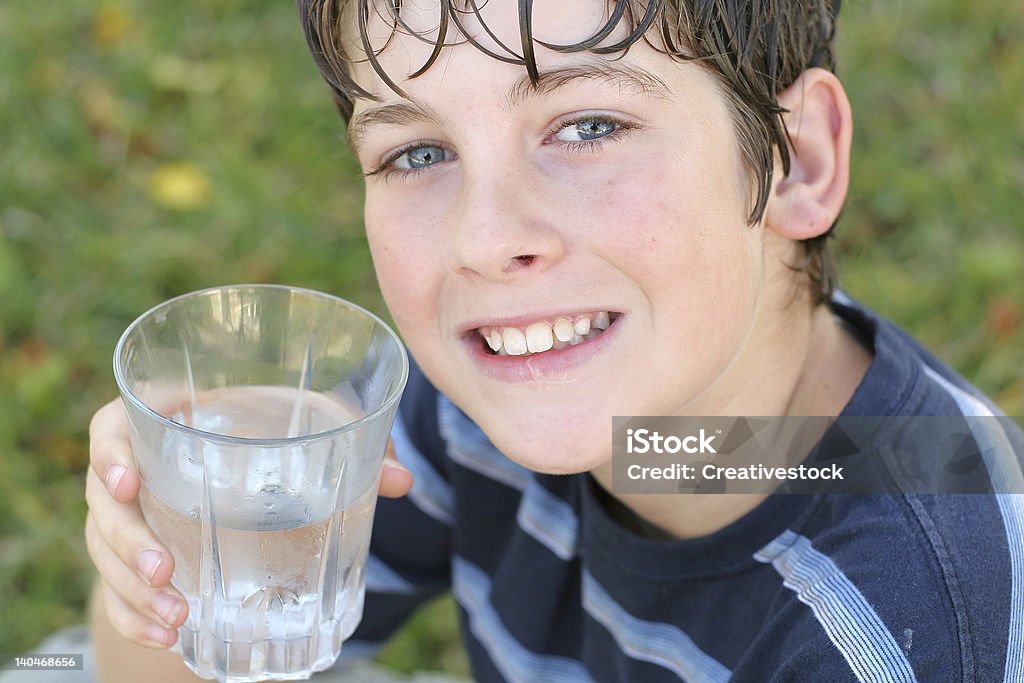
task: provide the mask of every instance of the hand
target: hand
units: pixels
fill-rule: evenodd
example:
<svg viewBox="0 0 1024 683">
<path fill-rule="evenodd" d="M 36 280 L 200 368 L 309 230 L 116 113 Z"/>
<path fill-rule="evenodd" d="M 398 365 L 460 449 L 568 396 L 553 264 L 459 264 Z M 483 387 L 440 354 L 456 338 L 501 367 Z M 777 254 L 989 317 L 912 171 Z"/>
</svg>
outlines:
<svg viewBox="0 0 1024 683">
<path fill-rule="evenodd" d="M 88 551 L 101 576 L 100 597 L 111 624 L 120 635 L 140 645 L 163 648 L 173 645 L 177 637 L 177 628 L 185 622 L 188 609 L 186 601 L 170 583 L 174 568 L 174 559 L 164 545 L 159 542 L 145 522 L 138 501 L 141 481 L 132 457 L 127 418 L 122 401 L 118 399 L 102 407 L 94 416 L 90 425 L 90 465 L 86 482 L 86 499 L 89 509 L 84 530 Z M 406 494 L 412 485 L 412 475 L 395 460 L 394 445 L 389 442 L 378 494 L 387 497 L 399 497 Z"/>
</svg>

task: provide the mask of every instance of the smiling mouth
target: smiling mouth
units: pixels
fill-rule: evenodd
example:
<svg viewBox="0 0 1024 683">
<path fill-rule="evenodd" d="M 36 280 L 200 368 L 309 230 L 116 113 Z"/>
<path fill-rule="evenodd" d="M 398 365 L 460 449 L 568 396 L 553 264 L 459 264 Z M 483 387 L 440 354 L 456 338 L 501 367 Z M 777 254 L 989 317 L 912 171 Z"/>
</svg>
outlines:
<svg viewBox="0 0 1024 683">
<path fill-rule="evenodd" d="M 484 349 L 489 355 L 504 356 L 532 356 L 581 344 L 602 334 L 622 315 L 617 312 L 602 311 L 583 315 L 561 316 L 549 321 L 539 321 L 524 327 L 507 327 L 487 326 L 478 328 L 476 332 L 480 337 Z"/>
</svg>

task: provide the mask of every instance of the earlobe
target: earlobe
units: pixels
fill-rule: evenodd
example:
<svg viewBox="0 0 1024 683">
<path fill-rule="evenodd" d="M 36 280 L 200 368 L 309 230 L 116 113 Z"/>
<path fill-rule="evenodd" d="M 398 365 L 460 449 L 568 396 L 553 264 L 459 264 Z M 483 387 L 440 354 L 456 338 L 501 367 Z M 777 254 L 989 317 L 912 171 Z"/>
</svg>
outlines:
<svg viewBox="0 0 1024 683">
<path fill-rule="evenodd" d="M 766 208 L 765 219 L 766 227 L 781 235 L 794 240 L 808 239 L 826 233 L 841 212 L 848 188 L 852 117 L 848 100 L 841 84 L 833 73 L 817 68 L 806 70 L 787 90 L 779 95 L 779 104 L 790 112 L 784 115 L 789 134 L 790 173 L 782 178 L 781 168 L 777 166 L 774 186 Z"/>
</svg>

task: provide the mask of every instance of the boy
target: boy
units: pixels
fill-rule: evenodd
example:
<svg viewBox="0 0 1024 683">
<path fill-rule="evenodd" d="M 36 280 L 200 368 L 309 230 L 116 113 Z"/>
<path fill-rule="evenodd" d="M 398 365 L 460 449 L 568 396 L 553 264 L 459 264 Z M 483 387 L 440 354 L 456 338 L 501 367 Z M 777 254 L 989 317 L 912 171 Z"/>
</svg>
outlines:
<svg viewBox="0 0 1024 683">
<path fill-rule="evenodd" d="M 398 457 L 415 476 L 409 496 L 379 503 L 364 623 L 344 652 L 378 644 L 422 601 L 450 587 L 458 602 L 474 677 L 481 681 L 1024 681 L 1024 506 L 1019 496 L 627 495 L 612 490 L 610 418 L 615 415 L 986 415 L 990 408 L 959 378 L 890 325 L 837 294 L 824 240 L 842 208 L 847 188 L 852 116 L 841 84 L 830 70 L 835 7 L 826 2 L 597 2 L 379 3 L 301 0 L 306 38 L 348 124 L 348 138 L 366 174 L 366 228 L 383 294 L 416 363 L 393 436 Z M 138 488 L 119 407 L 111 403 L 94 419 L 87 540 L 104 580 L 93 611 L 100 670 L 151 665 L 168 680 L 176 672 L 158 652 L 131 650 L 127 639 L 156 648 L 171 645 L 187 609 L 169 583 L 174 561 L 143 524 L 134 499 Z M 407 473 L 387 467 L 381 494 L 402 495 L 410 485 Z M 1020 491 L 1018 468 L 1006 490 Z"/>
</svg>

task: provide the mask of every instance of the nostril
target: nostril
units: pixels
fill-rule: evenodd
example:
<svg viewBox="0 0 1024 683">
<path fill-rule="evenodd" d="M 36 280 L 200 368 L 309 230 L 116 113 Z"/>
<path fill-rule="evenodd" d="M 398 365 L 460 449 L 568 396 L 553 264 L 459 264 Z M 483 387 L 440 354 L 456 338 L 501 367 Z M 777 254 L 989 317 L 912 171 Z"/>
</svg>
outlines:
<svg viewBox="0 0 1024 683">
<path fill-rule="evenodd" d="M 535 255 L 520 255 L 510 259 L 503 268 L 504 273 L 511 273 L 521 268 L 528 267 L 533 263 L 536 257 Z"/>
</svg>

